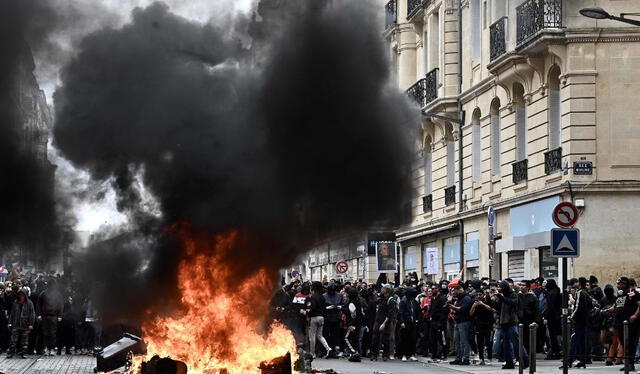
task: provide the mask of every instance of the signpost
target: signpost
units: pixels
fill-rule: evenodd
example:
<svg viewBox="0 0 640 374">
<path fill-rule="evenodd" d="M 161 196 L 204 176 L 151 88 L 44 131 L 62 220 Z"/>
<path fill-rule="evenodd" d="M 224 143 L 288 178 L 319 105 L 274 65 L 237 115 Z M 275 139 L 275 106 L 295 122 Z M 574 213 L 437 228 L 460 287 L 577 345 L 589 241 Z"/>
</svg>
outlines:
<svg viewBox="0 0 640 374">
<path fill-rule="evenodd" d="M 493 276 L 492 269 L 494 265 L 495 249 L 495 231 L 494 227 L 495 219 L 495 211 L 493 206 L 489 206 L 487 211 L 488 217 L 488 243 L 489 261 L 490 273 L 489 271 L 490 278 Z"/>
<path fill-rule="evenodd" d="M 575 205 L 569 202 L 561 202 L 553 209 L 552 216 L 553 220 L 561 229 L 551 229 L 551 250 L 553 256 L 561 258 L 562 264 L 562 288 L 563 292 L 562 305 L 562 315 L 563 321 L 567 321 L 568 311 L 567 273 L 568 271 L 567 258 L 575 258 L 579 256 L 580 244 L 580 234 L 578 229 L 571 228 L 576 224 L 579 216 L 579 212 Z M 564 356 L 562 369 L 564 374 L 568 374 L 569 356 L 568 348 L 569 336 L 568 329 L 563 329 L 563 338 Z"/>
<path fill-rule="evenodd" d="M 345 261 L 339 261 L 341 262 L 337 262 L 335 266 L 336 272 L 339 274 L 346 274 L 348 270 L 348 263 Z"/>
</svg>

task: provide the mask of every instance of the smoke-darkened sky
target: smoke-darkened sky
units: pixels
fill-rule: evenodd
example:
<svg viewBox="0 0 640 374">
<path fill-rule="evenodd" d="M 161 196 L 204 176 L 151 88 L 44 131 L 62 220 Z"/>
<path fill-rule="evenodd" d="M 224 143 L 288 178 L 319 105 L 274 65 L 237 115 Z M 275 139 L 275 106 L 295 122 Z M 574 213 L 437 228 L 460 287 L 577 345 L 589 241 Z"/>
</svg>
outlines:
<svg viewBox="0 0 640 374">
<path fill-rule="evenodd" d="M 410 124 L 417 113 L 408 103 L 405 96 L 392 87 L 377 12 L 367 1 L 261 0 L 253 17 L 240 14 L 230 21 L 202 23 L 177 15 L 163 2 L 133 9 L 129 23 L 101 28 L 79 39 L 60 74 L 60 85 L 54 95 L 55 112 L 54 145 L 71 164 L 87 172 L 94 181 L 86 187 L 110 185 L 116 192 L 117 207 L 130 219 L 129 231 L 110 241 L 97 244 L 88 258 L 83 259 L 83 270 L 112 294 L 144 304 L 170 294 L 176 280 L 166 271 L 182 259 L 181 247 L 171 238 L 158 239 L 164 228 L 178 222 L 189 222 L 195 231 L 216 233 L 231 229 L 243 229 L 261 239 L 239 247 L 237 254 L 243 265 L 237 267 L 240 278 L 262 265 L 272 272 L 288 264 L 314 240 L 339 232 L 363 229 L 374 223 L 398 224 L 400 211 L 409 198 L 409 179 L 406 173 L 411 157 Z M 160 214 L 150 214 L 144 203 L 143 191 L 152 195 Z M 137 300 L 142 289 L 149 300 Z M 128 271 L 123 276 L 122 261 Z"/>
</svg>

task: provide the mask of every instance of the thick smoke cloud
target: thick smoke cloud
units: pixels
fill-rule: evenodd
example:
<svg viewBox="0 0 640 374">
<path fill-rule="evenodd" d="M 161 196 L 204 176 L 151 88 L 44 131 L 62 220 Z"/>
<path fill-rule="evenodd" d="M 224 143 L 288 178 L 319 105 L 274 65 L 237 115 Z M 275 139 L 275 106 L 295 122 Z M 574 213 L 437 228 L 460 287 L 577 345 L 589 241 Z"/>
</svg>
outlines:
<svg viewBox="0 0 640 374">
<path fill-rule="evenodd" d="M 131 23 L 119 29 L 103 29 L 83 40 L 76 58 L 62 72 L 62 87 L 54 94 L 56 110 L 55 143 L 65 157 L 100 180 L 114 180 L 121 210 L 134 211 L 143 236 L 153 240 L 138 240 L 135 245 L 124 245 L 122 241 L 133 242 L 129 233 L 105 245 L 85 260 L 84 270 L 96 265 L 118 278 L 103 283 L 117 288 L 117 295 L 144 307 L 161 295 L 163 306 L 175 291 L 175 280 L 167 270 L 175 267 L 182 255 L 179 245 L 162 231 L 171 224 L 189 222 L 195 231 L 216 233 L 231 229 L 244 230 L 254 237 L 238 247 L 231 265 L 240 279 L 262 265 L 274 271 L 292 261 L 308 243 L 323 236 L 382 223 L 398 223 L 400 209 L 409 198 L 409 177 L 405 174 L 411 155 L 406 127 L 414 113 L 403 96 L 388 87 L 389 73 L 374 14 L 367 6 L 349 1 L 261 1 L 259 13 L 250 24 L 237 22 L 236 27 L 246 26 L 254 42 L 247 48 L 247 29 L 233 32 L 188 21 L 171 13 L 161 2 L 134 11 Z M 139 209 L 140 196 L 133 181 L 138 173 L 160 204 L 161 217 L 151 217 Z M 106 257 L 111 255 L 129 261 L 145 271 L 124 273 L 107 270 Z"/>
<path fill-rule="evenodd" d="M 57 248 L 63 236 L 63 229 L 56 213 L 56 201 L 53 185 L 53 167 L 47 161 L 38 160 L 30 146 L 30 137 L 46 136 L 47 128 L 41 128 L 37 133 L 28 133 L 26 124 L 34 120 L 31 116 L 36 105 L 38 92 L 33 89 L 38 86 L 33 75 L 34 65 L 31 50 L 37 50 L 43 45 L 45 37 L 54 27 L 55 10 L 45 2 L 33 0 L 8 0 L 3 2 L 0 18 L 0 44 L 2 49 L 0 55 L 0 247 L 39 250 L 41 260 L 49 252 L 45 249 Z"/>
</svg>

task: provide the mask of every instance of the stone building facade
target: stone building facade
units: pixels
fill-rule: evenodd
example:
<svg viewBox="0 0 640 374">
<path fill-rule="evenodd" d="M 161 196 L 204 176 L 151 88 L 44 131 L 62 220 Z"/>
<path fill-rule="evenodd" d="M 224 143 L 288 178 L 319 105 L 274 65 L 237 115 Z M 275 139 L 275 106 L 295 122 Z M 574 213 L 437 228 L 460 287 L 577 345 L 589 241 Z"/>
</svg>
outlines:
<svg viewBox="0 0 640 374">
<path fill-rule="evenodd" d="M 569 262 L 568 276 L 596 276 L 606 283 L 621 275 L 640 277 L 640 232 L 634 228 L 640 213 L 635 207 L 640 201 L 640 127 L 639 118 L 640 76 L 634 74 L 640 66 L 640 28 L 612 21 L 588 19 L 578 13 L 581 8 L 594 5 L 594 1 L 572 0 L 393 0 L 379 4 L 386 12 L 385 36 L 398 86 L 420 105 L 424 114 L 416 139 L 413 181 L 412 222 L 395 232 L 401 248 L 400 265 L 401 276 L 412 271 L 429 279 L 454 278 L 462 271 L 466 278 L 505 278 L 562 277 L 558 260 L 550 255 L 551 209 L 561 201 L 572 201 L 579 207 L 580 217 L 576 226 L 581 230 L 581 256 Z M 639 4 L 633 1 L 595 1 L 612 14 L 639 11 Z M 490 260 L 487 208 L 495 209 L 495 256 Z"/>
</svg>

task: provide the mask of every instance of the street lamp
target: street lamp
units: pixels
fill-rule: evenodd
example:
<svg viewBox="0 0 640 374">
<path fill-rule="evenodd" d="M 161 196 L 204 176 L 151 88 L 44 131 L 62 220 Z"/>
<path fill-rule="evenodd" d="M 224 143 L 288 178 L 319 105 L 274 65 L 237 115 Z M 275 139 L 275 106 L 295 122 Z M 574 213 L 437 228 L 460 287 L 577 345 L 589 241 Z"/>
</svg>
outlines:
<svg viewBox="0 0 640 374">
<path fill-rule="evenodd" d="M 591 7 L 587 7 L 580 10 L 580 14 L 586 17 L 596 19 L 609 19 L 627 23 L 638 26 L 640 26 L 640 21 L 626 18 L 626 16 L 640 16 L 640 13 L 621 13 L 620 16 L 615 16 L 610 14 L 602 8 L 597 6 L 593 6 Z"/>
</svg>

